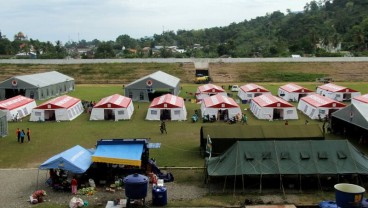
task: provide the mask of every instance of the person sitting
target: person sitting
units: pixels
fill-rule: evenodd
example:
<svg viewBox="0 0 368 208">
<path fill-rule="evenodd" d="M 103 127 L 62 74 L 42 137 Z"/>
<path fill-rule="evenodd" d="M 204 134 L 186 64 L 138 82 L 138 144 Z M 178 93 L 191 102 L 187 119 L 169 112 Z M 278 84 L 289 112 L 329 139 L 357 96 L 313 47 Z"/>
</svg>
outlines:
<svg viewBox="0 0 368 208">
<path fill-rule="evenodd" d="M 38 190 L 34 192 L 30 197 L 30 203 L 34 204 L 41 203 L 44 201 L 43 198 L 45 196 L 47 196 L 46 191 L 42 190 Z"/>
</svg>

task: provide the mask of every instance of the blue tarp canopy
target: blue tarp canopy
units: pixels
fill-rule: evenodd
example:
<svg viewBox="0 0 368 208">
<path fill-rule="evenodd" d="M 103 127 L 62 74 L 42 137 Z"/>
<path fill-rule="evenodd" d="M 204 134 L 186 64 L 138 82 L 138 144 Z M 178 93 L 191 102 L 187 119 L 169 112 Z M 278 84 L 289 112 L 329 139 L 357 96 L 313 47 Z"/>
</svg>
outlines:
<svg viewBox="0 0 368 208">
<path fill-rule="evenodd" d="M 39 168 L 40 169 L 61 169 L 69 171 L 73 173 L 77 173 L 78 174 L 83 173 L 89 168 L 92 163 L 92 152 L 78 145 L 77 145 L 46 160 Z"/>
<path fill-rule="evenodd" d="M 126 141 L 120 140 L 102 140 L 97 143 L 97 147 L 95 152 L 92 156 L 92 162 L 100 162 L 104 163 L 117 164 L 137 166 L 141 166 L 141 161 L 142 155 L 144 151 L 144 148 L 146 144 L 144 140 L 139 141 L 129 140 L 131 141 L 124 140 Z"/>
</svg>

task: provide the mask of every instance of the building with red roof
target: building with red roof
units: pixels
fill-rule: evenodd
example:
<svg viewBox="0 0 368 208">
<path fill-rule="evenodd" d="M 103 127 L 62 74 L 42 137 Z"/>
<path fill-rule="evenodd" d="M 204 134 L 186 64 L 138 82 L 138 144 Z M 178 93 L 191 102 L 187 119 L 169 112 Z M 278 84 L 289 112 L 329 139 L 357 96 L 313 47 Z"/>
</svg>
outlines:
<svg viewBox="0 0 368 208">
<path fill-rule="evenodd" d="M 151 103 L 147 112 L 146 119 L 147 120 L 177 120 L 181 121 L 187 119 L 187 113 L 183 98 L 170 94 L 166 94 L 159 97 L 156 97 Z"/>
<path fill-rule="evenodd" d="M 134 106 L 131 98 L 126 97 L 118 94 L 114 94 L 114 95 L 109 96 L 102 99 L 95 105 L 93 107 L 91 113 L 90 120 L 112 120 L 116 121 L 121 120 L 126 120 L 130 119 L 133 114 L 134 110 Z"/>
<path fill-rule="evenodd" d="M 84 109 L 80 99 L 72 97 L 67 95 L 62 95 L 64 96 L 57 97 L 44 103 L 38 106 L 33 109 L 31 114 L 30 121 L 70 121 L 74 119 L 83 113 Z"/>
<path fill-rule="evenodd" d="M 338 101 L 349 101 L 353 98 L 361 95 L 361 93 L 355 90 L 350 88 L 337 85 L 336 85 L 332 83 L 329 83 L 318 87 L 317 89 L 317 93 L 323 96 L 325 96 Z"/>
<path fill-rule="evenodd" d="M 296 102 L 300 100 L 303 97 L 307 96 L 307 95 L 315 93 L 315 92 L 311 90 L 293 83 L 289 83 L 280 87 L 278 90 L 278 96 L 287 101 L 292 102 Z"/>
<path fill-rule="evenodd" d="M 265 94 L 260 96 L 259 96 L 252 99 L 250 103 L 250 109 L 253 114 L 259 119 L 273 120 L 278 119 L 285 120 L 294 119 L 298 119 L 298 117 L 296 109 L 293 105 L 282 99 L 278 97 L 274 96 L 270 94 Z"/>
<path fill-rule="evenodd" d="M 330 117 L 332 113 L 345 107 L 346 107 L 346 105 L 342 103 L 327 97 L 322 96 L 318 94 L 312 94 L 307 96 L 300 99 L 297 109 L 301 111 L 306 115 L 312 119 L 323 119 L 326 117 Z"/>
<path fill-rule="evenodd" d="M 22 118 L 27 116 L 31 113 L 32 109 L 36 107 L 36 103 L 35 100 L 21 95 L 20 95 L 1 101 L 0 102 L 0 110 L 5 112 L 7 116 L 7 121 L 22 119 Z"/>
<path fill-rule="evenodd" d="M 271 94 L 271 92 L 267 89 L 263 87 L 256 84 L 250 83 L 242 86 L 241 86 L 238 92 L 238 97 L 243 101 L 241 102 L 246 103 L 249 101 L 253 98 L 263 94 Z"/>
</svg>

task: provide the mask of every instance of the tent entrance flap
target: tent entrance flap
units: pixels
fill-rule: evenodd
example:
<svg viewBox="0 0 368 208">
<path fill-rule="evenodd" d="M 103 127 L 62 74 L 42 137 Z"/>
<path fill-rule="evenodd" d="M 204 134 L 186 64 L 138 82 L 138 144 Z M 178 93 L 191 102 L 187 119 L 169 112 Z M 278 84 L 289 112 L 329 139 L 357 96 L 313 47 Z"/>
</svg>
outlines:
<svg viewBox="0 0 368 208">
<path fill-rule="evenodd" d="M 104 109 L 104 120 L 115 120 L 115 112 L 111 109 Z"/>
<path fill-rule="evenodd" d="M 275 108 L 274 110 L 273 108 L 273 117 L 274 121 L 276 119 L 283 119 L 284 115 L 284 110 L 283 109 L 279 109 Z"/>
<path fill-rule="evenodd" d="M 162 109 L 160 112 L 160 120 L 171 120 L 171 110 L 167 109 Z"/>
<path fill-rule="evenodd" d="M 25 90 L 23 89 L 5 89 L 5 99 L 8 99 L 16 96 L 19 95 L 25 96 Z"/>
<path fill-rule="evenodd" d="M 45 110 L 45 117 L 44 115 L 45 121 L 54 121 L 56 120 L 55 111 L 56 110 Z"/>
</svg>

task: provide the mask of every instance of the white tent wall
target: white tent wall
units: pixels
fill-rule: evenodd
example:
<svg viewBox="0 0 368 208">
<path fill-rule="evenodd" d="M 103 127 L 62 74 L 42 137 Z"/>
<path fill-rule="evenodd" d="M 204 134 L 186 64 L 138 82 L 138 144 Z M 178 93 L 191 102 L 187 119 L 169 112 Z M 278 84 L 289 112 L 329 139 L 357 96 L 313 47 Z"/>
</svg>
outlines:
<svg viewBox="0 0 368 208">
<path fill-rule="evenodd" d="M 264 119 L 269 120 L 273 118 L 273 108 L 263 107 L 263 108 L 257 104 L 253 102 L 251 102 L 250 105 L 250 109 L 251 111 L 254 115 L 256 117 L 259 119 Z"/>
<path fill-rule="evenodd" d="M 163 110 L 170 110 L 171 118 L 172 121 L 180 121 L 187 120 L 187 113 L 186 108 L 169 108 L 171 109 L 165 108 L 149 108 L 147 112 L 146 119 L 147 120 L 160 120 L 161 112 Z"/>
<path fill-rule="evenodd" d="M 217 120 L 219 110 L 228 110 L 228 114 L 229 118 L 233 118 L 233 117 L 238 115 L 242 113 L 240 108 L 216 108 L 206 107 L 203 102 L 201 105 L 201 109 L 202 117 L 204 117 L 204 115 L 209 115 L 210 117 L 214 115 L 216 118 Z"/>
<path fill-rule="evenodd" d="M 67 109 L 33 109 L 31 114 L 30 121 L 44 121 L 50 118 L 46 118 L 44 117 L 49 115 L 44 112 L 46 111 L 50 111 L 54 110 L 55 112 L 55 120 L 58 121 L 70 121 L 74 119 L 84 112 L 84 110 L 81 102 L 80 101 L 71 107 Z"/>
<path fill-rule="evenodd" d="M 318 114 L 320 114 L 320 118 L 323 119 L 329 114 L 329 110 L 332 108 L 320 107 L 316 107 L 302 100 L 299 101 L 297 109 L 299 110 L 309 117 L 309 118 L 314 119 L 319 119 Z"/>
<path fill-rule="evenodd" d="M 84 110 L 81 101 L 78 102 L 74 105 L 71 107 L 67 109 L 67 117 L 64 117 L 65 113 L 62 117 L 60 114 L 60 118 L 67 118 L 65 119 L 58 119 L 58 115 L 56 113 L 56 120 L 59 121 L 64 121 L 62 120 L 68 121 L 68 120 L 70 121 L 74 119 L 79 116 L 79 115 L 83 113 Z"/>
<path fill-rule="evenodd" d="M 122 108 L 124 107 L 118 108 L 93 108 L 91 113 L 90 120 L 105 120 L 105 109 L 111 109 L 114 113 L 115 117 L 115 121 L 124 120 L 129 120 L 133 114 L 134 110 L 134 106 L 132 101 L 127 108 Z"/>
<path fill-rule="evenodd" d="M 291 92 L 286 91 L 280 88 L 278 90 L 278 96 L 284 100 L 289 102 L 290 101 L 297 101 L 299 97 L 299 93 Z"/>
<path fill-rule="evenodd" d="M 10 110 L 7 111 L 7 120 L 10 121 L 18 115 L 18 119 L 23 118 L 31 114 L 32 110 L 32 109 L 36 107 L 36 102 L 34 101 L 27 104 L 14 109 Z"/>
<path fill-rule="evenodd" d="M 149 108 L 147 112 L 146 119 L 147 120 L 160 120 L 161 110 L 160 108 Z"/>
<path fill-rule="evenodd" d="M 274 109 L 282 109 L 282 116 L 284 120 L 298 119 L 298 117 L 297 112 L 295 107 L 276 108 L 268 107 L 262 107 L 257 104 L 253 102 L 251 102 L 250 107 L 251 112 L 259 119 L 272 120 L 274 119 L 274 114 L 273 116 Z"/>
<path fill-rule="evenodd" d="M 31 113 L 30 120 L 31 121 L 45 121 L 45 110 L 43 109 L 33 109 Z"/>
<path fill-rule="evenodd" d="M 244 100 L 248 100 L 248 101 L 257 96 L 254 96 L 257 94 L 258 97 L 258 94 L 271 94 L 271 92 L 244 92 L 243 90 L 239 90 L 237 95 L 238 95 L 239 98 L 244 101 Z"/>
<path fill-rule="evenodd" d="M 91 112 L 90 119 L 91 120 L 104 120 L 104 112 L 105 108 L 93 108 Z"/>
</svg>

